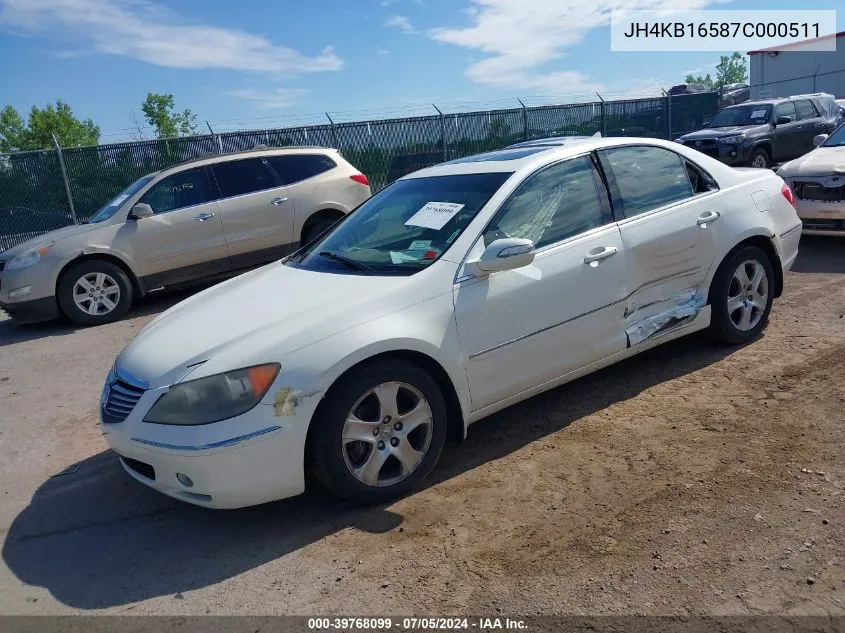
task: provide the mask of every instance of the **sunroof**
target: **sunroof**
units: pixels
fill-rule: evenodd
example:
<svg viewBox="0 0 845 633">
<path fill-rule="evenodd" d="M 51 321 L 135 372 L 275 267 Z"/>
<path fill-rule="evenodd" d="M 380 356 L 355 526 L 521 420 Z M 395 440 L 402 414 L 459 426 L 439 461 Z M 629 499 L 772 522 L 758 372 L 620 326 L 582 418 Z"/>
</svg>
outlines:
<svg viewBox="0 0 845 633">
<path fill-rule="evenodd" d="M 477 162 L 502 161 L 516 160 L 522 158 L 548 150 L 548 147 L 532 147 L 528 148 L 524 148 L 500 150 L 453 160 L 446 164 L 455 164 Z"/>
</svg>

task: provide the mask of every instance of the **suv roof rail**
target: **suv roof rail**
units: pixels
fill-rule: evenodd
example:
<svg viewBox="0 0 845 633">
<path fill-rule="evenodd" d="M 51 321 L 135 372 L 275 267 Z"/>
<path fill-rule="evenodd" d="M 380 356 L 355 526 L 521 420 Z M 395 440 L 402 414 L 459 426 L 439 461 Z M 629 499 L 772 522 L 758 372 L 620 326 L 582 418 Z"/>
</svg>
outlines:
<svg viewBox="0 0 845 633">
<path fill-rule="evenodd" d="M 792 99 L 800 98 L 815 97 L 820 97 L 824 96 L 829 97 L 833 97 L 833 95 L 825 92 L 818 92 L 814 93 L 808 93 L 795 95 L 791 95 L 785 98 Z"/>
</svg>

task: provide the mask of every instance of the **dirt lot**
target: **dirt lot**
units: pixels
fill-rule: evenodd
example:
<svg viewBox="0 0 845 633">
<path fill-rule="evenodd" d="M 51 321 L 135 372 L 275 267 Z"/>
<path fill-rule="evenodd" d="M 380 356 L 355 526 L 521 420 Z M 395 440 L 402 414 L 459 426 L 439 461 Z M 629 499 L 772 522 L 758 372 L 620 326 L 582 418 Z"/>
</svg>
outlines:
<svg viewBox="0 0 845 633">
<path fill-rule="evenodd" d="M 150 318 L 185 294 L 147 300 L 120 323 L 80 331 L 66 325 L 20 326 L 0 319 L 0 528 L 3 532 L 0 613 L 111 612 L 115 613 L 474 614 L 590 613 L 731 614 L 845 614 L 845 240 L 807 238 L 763 338 L 743 348 L 719 348 L 700 336 L 675 342 L 514 407 L 472 427 L 466 442 L 449 446 L 427 489 L 387 507 L 355 510 L 321 493 L 241 511 L 207 511 L 168 499 L 132 481 L 107 451 L 95 421 L 100 386 L 115 355 Z"/>
</svg>

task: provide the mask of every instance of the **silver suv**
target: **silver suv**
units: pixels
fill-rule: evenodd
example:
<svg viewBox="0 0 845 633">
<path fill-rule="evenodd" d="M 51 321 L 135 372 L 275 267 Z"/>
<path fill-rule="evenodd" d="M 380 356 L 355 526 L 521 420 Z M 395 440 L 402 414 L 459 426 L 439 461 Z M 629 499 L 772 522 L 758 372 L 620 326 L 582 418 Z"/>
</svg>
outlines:
<svg viewBox="0 0 845 633">
<path fill-rule="evenodd" d="M 223 274 L 275 260 L 315 238 L 371 195 L 368 178 L 341 157 L 336 149 L 295 147 L 280 149 L 265 149 L 199 158 L 140 178 L 103 207 L 86 223 L 53 231 L 0 253 L 0 307 L 17 319 L 32 321 L 47 320 L 63 314 L 78 323 L 92 325 L 114 321 L 127 311 L 133 300 L 154 289 Z"/>
</svg>

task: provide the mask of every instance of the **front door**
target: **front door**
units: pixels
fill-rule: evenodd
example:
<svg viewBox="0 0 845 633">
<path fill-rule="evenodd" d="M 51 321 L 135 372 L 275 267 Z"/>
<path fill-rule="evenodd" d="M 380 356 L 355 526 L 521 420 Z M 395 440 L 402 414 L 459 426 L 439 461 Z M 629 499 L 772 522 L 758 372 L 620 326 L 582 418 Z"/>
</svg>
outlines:
<svg viewBox="0 0 845 633">
<path fill-rule="evenodd" d="M 454 288 L 455 313 L 461 346 L 466 360 L 473 407 L 475 411 L 625 349 L 625 337 L 621 323 L 624 273 L 624 254 L 620 234 L 610 215 L 606 195 L 589 155 L 554 164 L 528 177 L 498 212 L 474 248 L 471 259 L 497 238 L 514 237 L 533 239 L 537 252 L 534 262 L 526 267 L 460 281 Z"/>
<path fill-rule="evenodd" d="M 121 248 L 129 252 L 136 263 L 147 287 L 152 288 L 225 272 L 229 267 L 228 254 L 215 193 L 205 167 L 197 167 L 170 175 L 153 184 L 139 201 L 150 205 L 156 215 L 136 220 L 128 220 L 118 232 L 115 238 L 122 241 Z"/>
<path fill-rule="evenodd" d="M 217 163 L 210 167 L 220 189 L 221 198 L 219 202 L 226 241 L 233 264 L 236 268 L 247 267 L 280 258 L 292 250 L 295 240 L 293 236 L 294 204 L 288 188 L 283 185 L 261 156 Z"/>
<path fill-rule="evenodd" d="M 599 151 L 599 155 L 608 177 L 624 248 L 625 330 L 631 345 L 636 345 L 664 330 L 694 317 L 707 300 L 707 289 L 705 282 L 716 255 L 716 235 L 721 217 L 717 203 L 718 185 L 704 170 L 669 149 L 652 146 L 626 146 Z"/>
<path fill-rule="evenodd" d="M 800 155 L 802 146 L 801 133 L 803 126 L 798 117 L 794 102 L 786 101 L 778 104 L 774 107 L 773 119 L 775 126 L 773 133 L 773 158 L 775 162 L 789 160 Z M 777 124 L 778 117 L 789 116 L 792 122 Z"/>
</svg>

